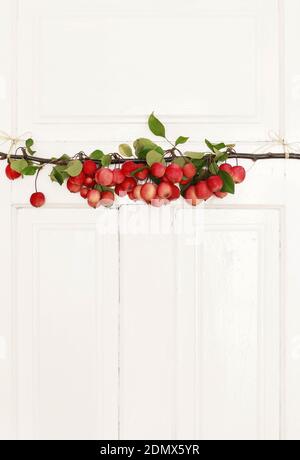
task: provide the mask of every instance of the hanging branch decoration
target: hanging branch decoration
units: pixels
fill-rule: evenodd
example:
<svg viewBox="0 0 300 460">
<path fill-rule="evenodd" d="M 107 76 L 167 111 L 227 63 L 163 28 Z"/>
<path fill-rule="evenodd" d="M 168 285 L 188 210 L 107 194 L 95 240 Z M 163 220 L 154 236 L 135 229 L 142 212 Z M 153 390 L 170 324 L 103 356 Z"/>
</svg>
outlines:
<svg viewBox="0 0 300 460">
<path fill-rule="evenodd" d="M 35 176 L 35 191 L 29 200 L 33 207 L 42 207 L 46 201 L 45 195 L 38 191 L 38 179 L 44 168 L 51 167 L 50 179 L 60 185 L 66 184 L 68 190 L 72 193 L 79 193 L 93 209 L 101 206 L 110 207 L 114 204 L 116 196 L 123 197 L 127 196 L 134 201 L 140 201 L 159 207 L 182 197 L 194 207 L 214 196 L 223 199 L 229 194 L 234 194 L 236 184 L 240 184 L 246 179 L 246 170 L 238 164 L 238 159 L 248 159 L 254 161 L 270 159 L 300 159 L 300 154 L 291 152 L 290 146 L 278 138 L 276 143 L 285 147 L 285 153 L 269 153 L 264 150 L 257 154 L 236 153 L 234 144 L 205 142 L 209 152 L 181 151 L 182 147 L 190 138 L 181 136 L 173 143 L 167 138 L 165 125 L 152 113 L 147 121 L 151 133 L 165 140 L 171 147 L 165 151 L 155 142 L 146 138 L 139 138 L 133 144 L 133 148 L 127 144 L 120 144 L 118 153 L 105 154 L 102 150 L 96 150 L 88 156 L 82 151 L 71 157 L 67 155 L 49 159 L 36 156 L 33 139 L 27 139 L 24 146 L 17 149 L 14 155 L 0 152 L 0 160 L 7 160 L 6 173 L 7 178 L 13 181 L 26 176 Z M 236 159 L 236 167 L 227 163 L 227 159 Z M 9 139 L 15 143 L 14 139 Z"/>
</svg>

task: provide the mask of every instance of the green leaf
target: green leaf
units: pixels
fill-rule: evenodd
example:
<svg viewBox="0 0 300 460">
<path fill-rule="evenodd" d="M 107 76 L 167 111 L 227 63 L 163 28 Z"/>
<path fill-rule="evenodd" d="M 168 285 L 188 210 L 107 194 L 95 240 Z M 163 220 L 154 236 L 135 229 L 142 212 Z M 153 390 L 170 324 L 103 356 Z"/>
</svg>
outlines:
<svg viewBox="0 0 300 460">
<path fill-rule="evenodd" d="M 147 163 L 150 167 L 155 163 L 158 162 L 158 163 L 162 162 L 163 158 L 163 155 L 154 150 L 151 150 L 151 151 L 147 153 L 146 159 Z"/>
<path fill-rule="evenodd" d="M 145 138 L 139 138 L 134 142 L 135 154 L 138 158 L 142 160 L 146 160 L 146 154 L 152 150 L 154 150 L 163 155 L 164 154 L 164 150 L 156 144 L 150 140 Z"/>
<path fill-rule="evenodd" d="M 103 167 L 108 167 L 111 163 L 112 160 L 111 155 L 104 155 L 102 158 L 101 162 Z"/>
<path fill-rule="evenodd" d="M 218 151 L 223 149 L 227 147 L 226 146 L 225 143 L 221 143 L 215 144 L 211 143 L 210 141 L 206 139 L 205 142 L 207 146 L 213 153 L 217 153 Z"/>
<path fill-rule="evenodd" d="M 176 157 L 178 158 L 174 159 L 173 163 L 174 163 L 182 167 L 186 164 L 186 161 L 184 157 Z"/>
<path fill-rule="evenodd" d="M 219 173 L 219 169 L 217 164 L 216 162 L 212 162 L 209 167 L 209 172 L 210 170 L 211 174 L 216 175 Z"/>
<path fill-rule="evenodd" d="M 121 144 L 119 147 L 119 152 L 122 156 L 127 157 L 131 157 L 133 156 L 133 152 L 131 146 L 127 144 Z"/>
<path fill-rule="evenodd" d="M 220 162 L 225 162 L 228 158 L 228 153 L 226 152 L 220 152 L 216 155 L 215 160 L 215 161 Z"/>
<path fill-rule="evenodd" d="M 185 137 L 182 136 L 178 137 L 178 138 L 175 143 L 176 146 L 181 144 L 185 144 L 189 139 L 189 137 Z"/>
<path fill-rule="evenodd" d="M 219 170 L 218 174 L 222 179 L 224 183 L 224 185 L 221 191 L 225 193 L 235 194 L 235 184 L 231 176 L 227 172 L 220 170 Z"/>
<path fill-rule="evenodd" d="M 154 113 L 152 113 L 149 118 L 148 120 L 148 124 L 149 128 L 154 135 L 161 137 L 165 137 L 166 133 L 164 125 L 155 117 Z"/>
<path fill-rule="evenodd" d="M 101 161 L 104 155 L 104 153 L 100 150 L 95 150 L 94 153 L 93 151 L 89 157 L 90 159 L 95 160 Z"/>
<path fill-rule="evenodd" d="M 71 159 L 69 155 L 65 154 L 63 155 L 58 159 L 64 161 L 69 161 Z"/>
<path fill-rule="evenodd" d="M 28 162 L 24 159 L 18 159 L 20 160 L 15 160 L 11 162 L 11 168 L 15 171 L 21 174 L 28 166 Z"/>
<path fill-rule="evenodd" d="M 83 166 L 80 160 L 73 160 L 69 162 L 65 171 L 69 176 L 74 177 L 78 176 L 81 172 L 83 168 Z"/>
<path fill-rule="evenodd" d="M 185 156 L 186 156 L 191 159 L 195 159 L 202 160 L 205 155 L 204 153 L 200 152 L 185 152 Z"/>
<path fill-rule="evenodd" d="M 28 165 L 24 170 L 23 168 L 22 174 L 26 176 L 32 176 L 36 174 L 37 170 L 41 169 L 37 166 L 32 165 Z"/>
<path fill-rule="evenodd" d="M 33 155 L 37 152 L 32 150 L 32 146 L 34 145 L 34 140 L 30 138 L 28 139 L 27 139 L 25 143 L 26 147 L 27 150 L 30 155 Z"/>
<path fill-rule="evenodd" d="M 53 168 L 51 173 L 50 176 L 51 180 L 60 184 L 61 185 L 63 184 L 65 179 L 67 176 L 65 173 L 59 170 L 58 166 L 57 166 Z"/>
</svg>

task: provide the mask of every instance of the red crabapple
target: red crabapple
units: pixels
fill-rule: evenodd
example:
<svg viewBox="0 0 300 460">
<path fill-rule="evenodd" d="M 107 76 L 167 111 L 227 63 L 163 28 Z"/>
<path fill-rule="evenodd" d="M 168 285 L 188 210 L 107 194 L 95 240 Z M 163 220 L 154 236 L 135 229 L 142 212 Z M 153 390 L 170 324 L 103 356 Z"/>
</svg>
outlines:
<svg viewBox="0 0 300 460">
<path fill-rule="evenodd" d="M 91 177 L 86 177 L 84 181 L 83 185 L 89 188 L 93 188 L 95 184 L 95 182 L 93 178 Z"/>
<path fill-rule="evenodd" d="M 170 198 L 169 199 L 170 201 L 174 201 L 180 198 L 180 190 L 176 185 L 172 184 L 171 183 L 172 193 L 172 194 Z"/>
<path fill-rule="evenodd" d="M 162 182 L 158 185 L 157 190 L 157 194 L 158 198 L 165 199 L 169 199 L 172 195 L 172 185 L 164 182 Z"/>
<path fill-rule="evenodd" d="M 123 189 L 122 185 L 118 184 L 120 185 L 116 185 L 115 189 L 115 193 L 119 196 L 121 197 L 125 197 L 127 195 L 127 191 Z"/>
<path fill-rule="evenodd" d="M 34 207 L 38 208 L 42 207 L 45 203 L 46 199 L 44 194 L 39 192 L 35 192 L 37 193 L 32 194 L 30 200 L 31 205 Z"/>
<path fill-rule="evenodd" d="M 165 175 L 166 169 L 166 167 L 161 163 L 157 162 L 153 164 L 152 165 L 150 170 L 152 175 L 153 176 L 157 178 L 161 178 Z"/>
<path fill-rule="evenodd" d="M 201 181 L 195 185 L 195 188 L 196 194 L 198 198 L 206 201 L 207 200 L 213 195 L 213 192 L 209 189 L 207 181 Z"/>
<path fill-rule="evenodd" d="M 132 177 L 126 177 L 122 184 L 121 185 L 122 189 L 126 192 L 132 192 L 136 185 L 137 185 L 137 181 Z"/>
<path fill-rule="evenodd" d="M 222 171 L 226 172 L 227 173 L 232 176 L 232 169 L 233 169 L 231 165 L 227 163 L 225 163 L 221 165 L 219 169 Z"/>
<path fill-rule="evenodd" d="M 71 177 L 72 181 L 74 184 L 82 186 L 84 183 L 86 177 L 85 176 L 84 172 L 82 171 L 80 174 L 74 177 Z"/>
<path fill-rule="evenodd" d="M 166 172 L 165 174 L 168 180 L 173 183 L 178 183 L 182 180 L 183 176 L 183 172 L 181 167 L 178 165 L 174 163 L 167 167 Z"/>
<path fill-rule="evenodd" d="M 97 170 L 97 164 L 92 160 L 85 160 L 83 164 L 83 171 L 85 175 L 90 176 L 94 176 Z"/>
<path fill-rule="evenodd" d="M 131 177 L 132 173 L 137 169 L 138 169 L 136 163 L 132 161 L 128 161 L 124 163 L 121 169 L 123 173 L 126 177 Z"/>
<path fill-rule="evenodd" d="M 94 189 L 89 191 L 87 195 L 87 198 L 89 206 L 96 208 L 100 206 L 101 195 L 100 191 Z"/>
<path fill-rule="evenodd" d="M 138 163 L 137 168 L 138 169 L 144 168 L 142 170 L 136 173 L 135 172 L 135 177 L 139 180 L 143 181 L 148 178 L 149 174 L 149 168 L 143 164 L 139 164 Z"/>
<path fill-rule="evenodd" d="M 245 169 L 241 166 L 236 166 L 232 168 L 232 177 L 235 183 L 238 184 L 242 183 L 245 179 L 246 175 L 246 173 Z"/>
<path fill-rule="evenodd" d="M 187 163 L 183 168 L 183 173 L 184 177 L 189 178 L 187 179 L 192 179 L 196 174 L 197 170 L 193 163 Z"/>
<path fill-rule="evenodd" d="M 185 194 L 185 198 L 189 204 L 190 204 L 193 206 L 197 206 L 203 200 L 198 199 L 197 195 L 196 194 L 195 186 L 191 186 L 186 190 Z"/>
<path fill-rule="evenodd" d="M 16 171 L 14 171 L 11 167 L 9 163 L 6 167 L 5 172 L 6 175 L 9 180 L 15 180 L 21 177 L 21 174 Z"/>
<path fill-rule="evenodd" d="M 100 168 L 96 173 L 95 177 L 96 183 L 102 186 L 110 186 L 113 182 L 113 171 L 108 168 Z"/>
<path fill-rule="evenodd" d="M 117 185 L 119 185 L 125 180 L 125 176 L 122 171 L 121 169 L 114 169 L 113 172 L 113 183 Z"/>
<path fill-rule="evenodd" d="M 219 198 L 221 199 L 225 198 L 228 194 L 229 193 L 221 192 L 216 192 L 214 195 Z"/>
<path fill-rule="evenodd" d="M 134 195 L 133 191 L 129 192 L 127 193 L 129 194 L 127 194 L 130 200 L 135 201 L 136 201 L 136 199 Z"/>
<path fill-rule="evenodd" d="M 109 191 L 103 191 L 101 195 L 101 205 L 105 206 L 106 207 L 110 207 L 113 205 L 115 198 L 113 193 Z"/>
<path fill-rule="evenodd" d="M 72 177 L 70 177 L 67 182 L 67 186 L 68 190 L 72 193 L 76 193 L 80 192 L 82 186 L 81 184 L 77 184 L 74 182 Z"/>
<path fill-rule="evenodd" d="M 157 187 L 155 184 L 151 183 L 147 183 L 142 186 L 141 192 L 141 196 L 144 201 L 148 203 L 151 203 L 152 200 L 155 199 L 157 191 Z"/>
<path fill-rule="evenodd" d="M 137 185 L 133 190 L 133 192 L 132 193 L 135 200 L 142 200 L 141 193 L 142 185 Z"/>
<path fill-rule="evenodd" d="M 210 176 L 207 180 L 207 184 L 210 190 L 214 193 L 218 192 L 222 190 L 224 184 L 222 179 L 221 178 L 221 177 L 214 175 L 215 176 Z"/>
<path fill-rule="evenodd" d="M 82 198 L 86 199 L 88 194 L 89 190 L 86 186 L 82 186 L 84 187 L 81 187 L 80 194 Z"/>
</svg>

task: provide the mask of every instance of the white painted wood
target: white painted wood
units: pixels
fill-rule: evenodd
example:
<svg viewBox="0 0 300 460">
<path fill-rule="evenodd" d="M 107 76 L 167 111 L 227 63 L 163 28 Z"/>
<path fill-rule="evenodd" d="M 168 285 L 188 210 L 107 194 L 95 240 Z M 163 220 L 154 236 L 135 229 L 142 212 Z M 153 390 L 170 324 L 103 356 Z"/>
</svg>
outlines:
<svg viewBox="0 0 300 460">
<path fill-rule="evenodd" d="M 121 313 L 120 320 L 120 439 L 173 439 L 175 435 L 175 362 L 175 291 L 174 240 L 172 234 L 172 208 L 162 210 L 137 205 L 121 207 L 120 212 L 120 284 L 121 290 L 120 309 Z"/>
<path fill-rule="evenodd" d="M 151 1 L 129 0 L 125 3 L 118 0 L 63 0 L 45 1 L 29 0 L 19 3 L 19 71 L 22 76 L 19 80 L 18 121 L 20 128 L 31 129 L 43 140 L 124 140 L 144 135 L 145 117 L 155 108 L 165 119 L 175 136 L 179 125 L 195 137 L 199 137 L 199 125 L 209 135 L 215 136 L 216 129 L 220 136 L 230 133 L 233 139 L 264 140 L 269 127 L 278 129 L 278 55 L 273 49 L 278 40 L 277 0 L 254 1 L 226 0 L 193 0 L 185 3 L 180 0 Z M 177 68 L 173 71 L 172 62 Z"/>
<path fill-rule="evenodd" d="M 298 242 L 300 232 L 298 163 L 268 161 L 249 168 L 248 181 L 223 202 L 216 200 L 196 211 L 167 208 L 159 211 L 133 205 L 104 213 L 83 208 L 81 200 L 42 176 L 40 185 L 47 195 L 47 207 L 37 213 L 27 206 L 33 183 L 28 179 L 11 185 L 1 180 L 0 349 L 0 439 L 58 438 L 231 439 L 300 439 L 299 313 Z M 187 148 L 196 149 L 205 136 L 239 142 L 238 149 L 252 151 L 268 138 L 268 129 L 280 131 L 291 141 L 299 141 L 298 54 L 298 0 L 203 0 L 179 1 L 59 0 L 1 0 L 0 129 L 17 134 L 31 129 L 42 154 L 72 153 L 84 149 L 87 153 L 99 147 L 111 152 L 120 142 L 146 135 L 145 116 L 154 109 L 168 124 L 169 138 L 181 134 L 193 137 Z M 62 252 L 70 240 L 78 258 L 70 250 L 58 265 L 54 247 Z M 183 234 L 177 231 L 183 220 L 185 225 Z M 74 281 L 71 291 L 65 277 Z"/>
<path fill-rule="evenodd" d="M 18 437 L 22 439 L 87 439 L 116 438 L 118 410 L 117 402 L 112 396 L 117 390 L 117 336 L 118 292 L 113 288 L 118 274 L 117 264 L 116 211 L 96 213 L 81 209 L 44 209 L 41 213 L 27 209 L 18 209 L 16 213 L 16 277 L 17 295 L 15 309 L 15 354 L 18 430 Z M 109 217 L 112 232 L 106 234 L 103 230 Z"/>
<path fill-rule="evenodd" d="M 13 396 L 12 348 L 11 346 L 12 338 L 11 330 L 12 326 L 12 299 L 11 276 L 11 226 L 10 217 L 11 187 L 9 183 L 3 179 L 3 167 L 1 167 L 1 191 L 0 195 L 1 227 L 0 249 L 1 253 L 0 276 L 1 280 L 0 299 L 0 330 L 2 354 L 0 362 L 0 439 L 11 439 L 14 435 L 15 419 L 14 415 Z M 0 59 L 2 63 L 0 73 L 0 117 L 1 129 L 9 132 L 13 132 L 15 128 L 13 116 L 14 102 L 13 80 L 15 55 L 13 28 L 16 26 L 14 20 L 15 16 L 14 3 L 8 0 L 1 0 L 0 29 L 0 37 L 2 45 L 0 51 Z"/>
<path fill-rule="evenodd" d="M 193 435 L 198 439 L 229 440 L 279 439 L 279 417 L 280 373 L 278 356 L 280 348 L 279 317 L 279 288 L 280 282 L 279 257 L 280 213 L 276 210 L 226 209 L 208 209 L 201 214 L 191 210 L 177 213 L 178 285 L 179 294 L 177 307 L 178 315 L 177 325 L 179 358 L 177 362 L 178 395 L 179 403 L 177 414 L 179 425 L 179 438 Z M 194 218 L 195 241 L 181 233 L 187 219 L 192 223 Z M 186 309 L 186 299 L 190 300 Z"/>
</svg>

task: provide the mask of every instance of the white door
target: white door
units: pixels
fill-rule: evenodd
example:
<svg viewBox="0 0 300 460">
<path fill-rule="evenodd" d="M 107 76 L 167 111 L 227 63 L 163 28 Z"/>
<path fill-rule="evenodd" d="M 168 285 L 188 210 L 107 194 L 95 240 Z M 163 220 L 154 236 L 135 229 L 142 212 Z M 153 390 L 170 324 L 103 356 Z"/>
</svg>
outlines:
<svg viewBox="0 0 300 460">
<path fill-rule="evenodd" d="M 0 439 L 300 439 L 300 352 L 300 329 L 298 272 L 300 220 L 298 162 L 269 161 L 253 166 L 247 162 L 248 177 L 235 196 L 194 209 L 184 206 L 154 209 L 124 201 L 111 210 L 88 210 L 77 196 L 72 196 L 43 176 L 39 186 L 47 195 L 47 207 L 34 211 L 27 203 L 33 186 L 30 179 L 11 184 L 1 179 L 0 198 L 1 221 L 0 360 Z M 298 0 L 189 0 L 122 1 L 118 0 L 1 0 L 0 33 L 0 129 L 15 134 L 31 131 L 41 155 L 86 152 L 99 148 L 111 152 L 121 143 L 147 135 L 146 116 L 154 109 L 168 126 L 169 136 L 190 135 L 190 150 L 200 149 L 204 137 L 238 143 L 238 151 L 253 151 L 268 139 L 268 131 L 272 129 L 293 141 L 299 140 L 299 84 L 300 64 L 297 51 L 300 6 Z"/>
</svg>

